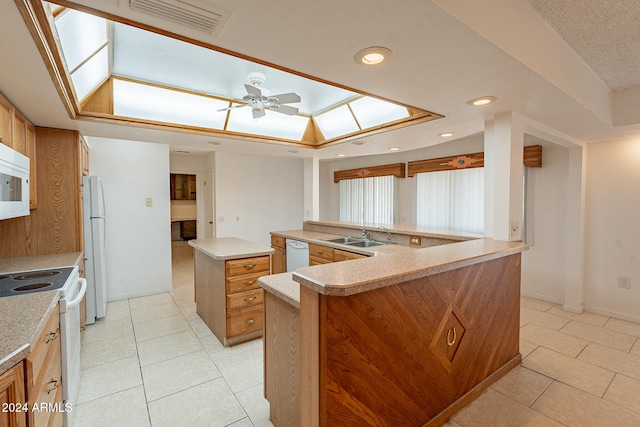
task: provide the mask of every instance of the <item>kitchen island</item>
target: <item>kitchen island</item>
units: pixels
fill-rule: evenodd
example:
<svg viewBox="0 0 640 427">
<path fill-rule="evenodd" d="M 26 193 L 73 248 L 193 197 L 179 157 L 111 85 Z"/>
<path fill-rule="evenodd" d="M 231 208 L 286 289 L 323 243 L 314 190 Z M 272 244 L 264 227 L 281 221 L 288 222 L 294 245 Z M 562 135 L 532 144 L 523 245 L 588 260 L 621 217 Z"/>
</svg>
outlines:
<svg viewBox="0 0 640 427">
<path fill-rule="evenodd" d="M 259 277 L 270 274 L 270 255 L 274 250 L 239 238 L 229 237 L 225 238 L 189 240 L 189 245 L 194 248 L 195 288 L 196 310 L 198 314 L 225 347 L 262 336 L 263 316 L 263 292 L 257 282 Z"/>
<path fill-rule="evenodd" d="M 520 266 L 521 254 L 528 247 L 520 243 L 477 239 L 413 250 L 400 254 L 392 254 L 297 269 L 290 277 L 282 275 L 261 278 L 260 283 L 267 292 L 265 299 L 265 392 L 271 406 L 272 420 L 276 426 L 289 425 L 320 426 L 345 425 L 407 426 L 442 425 L 455 413 L 519 363 Z M 291 298 L 292 280 L 299 284 L 299 312 Z M 275 337 L 280 343 L 273 346 L 271 333 L 278 333 L 278 325 L 287 323 L 288 328 Z M 287 334 L 291 337 L 289 344 L 281 342 Z M 300 390 L 287 392 L 287 387 Z"/>
</svg>

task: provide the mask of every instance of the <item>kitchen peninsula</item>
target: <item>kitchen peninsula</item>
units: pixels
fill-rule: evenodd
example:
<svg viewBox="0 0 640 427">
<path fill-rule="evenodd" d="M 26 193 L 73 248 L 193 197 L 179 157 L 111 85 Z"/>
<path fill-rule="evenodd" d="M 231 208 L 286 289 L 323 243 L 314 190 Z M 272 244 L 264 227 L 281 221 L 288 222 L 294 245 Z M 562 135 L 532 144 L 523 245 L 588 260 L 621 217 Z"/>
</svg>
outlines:
<svg viewBox="0 0 640 427">
<path fill-rule="evenodd" d="M 270 274 L 270 255 L 274 250 L 239 238 L 228 237 L 224 238 L 190 240 L 188 244 L 194 248 L 196 311 L 224 346 L 232 345 L 262 336 L 263 318 L 263 292 L 257 281 L 259 277 Z"/>
<path fill-rule="evenodd" d="M 397 426 L 442 425 L 455 413 L 520 362 L 519 339 L 520 260 L 526 244 L 488 239 L 474 239 L 350 261 L 300 268 L 294 272 L 260 278 L 260 284 L 265 290 L 265 390 L 271 406 L 272 421 L 278 426 L 291 425 L 291 420 L 305 426 L 356 425 Z M 287 329 L 278 339 L 288 336 L 292 342 L 271 346 L 269 334 L 286 323 Z M 275 355 L 292 361 L 287 372 L 272 372 L 286 365 L 273 357 L 278 348 L 287 350 Z M 272 310 L 278 310 L 276 316 L 270 317 Z"/>
</svg>

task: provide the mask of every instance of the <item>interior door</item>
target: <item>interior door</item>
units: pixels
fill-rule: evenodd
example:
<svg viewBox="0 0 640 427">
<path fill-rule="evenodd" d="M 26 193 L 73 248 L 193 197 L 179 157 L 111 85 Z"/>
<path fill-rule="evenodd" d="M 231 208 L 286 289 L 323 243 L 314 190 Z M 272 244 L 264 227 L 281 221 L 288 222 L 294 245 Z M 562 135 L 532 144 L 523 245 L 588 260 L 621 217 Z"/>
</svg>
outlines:
<svg viewBox="0 0 640 427">
<path fill-rule="evenodd" d="M 210 170 L 205 173 L 205 177 L 203 185 L 204 189 L 205 201 L 205 230 L 206 238 L 213 238 L 215 235 L 215 224 L 214 220 L 215 216 L 214 207 L 214 170 Z"/>
</svg>

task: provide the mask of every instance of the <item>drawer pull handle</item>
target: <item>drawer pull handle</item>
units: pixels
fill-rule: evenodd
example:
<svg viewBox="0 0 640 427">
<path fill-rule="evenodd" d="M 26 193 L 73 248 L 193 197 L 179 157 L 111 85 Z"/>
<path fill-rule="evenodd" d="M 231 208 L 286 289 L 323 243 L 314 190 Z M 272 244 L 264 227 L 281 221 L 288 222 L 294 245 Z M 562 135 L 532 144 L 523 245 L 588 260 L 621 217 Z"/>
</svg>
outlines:
<svg viewBox="0 0 640 427">
<path fill-rule="evenodd" d="M 254 264 L 245 264 L 244 263 L 243 268 L 248 269 L 250 269 L 256 266 L 258 264 L 252 263 Z"/>
<path fill-rule="evenodd" d="M 53 384 L 53 386 L 49 387 L 47 390 L 47 394 L 51 394 L 50 393 L 58 388 L 59 388 L 59 384 L 58 380 L 54 379 L 53 379 L 47 384 Z"/>
<path fill-rule="evenodd" d="M 245 323 L 248 325 L 252 324 L 256 322 L 257 318 L 254 317 L 254 318 L 246 320 Z"/>
<path fill-rule="evenodd" d="M 324 254 L 324 251 L 320 251 L 318 252 L 320 255 Z"/>
<path fill-rule="evenodd" d="M 243 284 L 243 285 L 247 285 L 247 286 L 255 284 L 257 281 L 257 279 L 253 279 L 255 280 L 248 281 L 244 281 Z"/>
<path fill-rule="evenodd" d="M 454 345 L 456 341 L 457 337 L 455 326 L 447 331 L 447 335 L 446 337 L 447 341 L 447 345 L 450 347 Z"/>
<path fill-rule="evenodd" d="M 53 341 L 58 338 L 57 332 L 51 332 L 47 334 L 47 337 L 45 341 L 46 344 L 51 343 L 49 342 Z"/>
<path fill-rule="evenodd" d="M 245 303 L 246 302 L 249 302 L 254 300 L 258 297 L 254 296 L 249 298 L 244 298 Z"/>
</svg>

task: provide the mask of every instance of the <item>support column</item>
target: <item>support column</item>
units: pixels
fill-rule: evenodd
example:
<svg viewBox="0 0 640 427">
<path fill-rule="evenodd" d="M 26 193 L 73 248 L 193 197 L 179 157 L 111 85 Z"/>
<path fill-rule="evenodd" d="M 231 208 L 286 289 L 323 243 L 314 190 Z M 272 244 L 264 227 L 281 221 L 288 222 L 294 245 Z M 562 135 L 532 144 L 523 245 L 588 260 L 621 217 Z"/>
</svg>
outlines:
<svg viewBox="0 0 640 427">
<path fill-rule="evenodd" d="M 484 143 L 485 167 L 485 226 L 484 235 L 497 240 L 508 241 L 514 241 L 521 240 L 521 231 L 523 196 L 523 154 L 524 132 L 521 120 L 513 112 L 498 114 L 494 119 L 485 123 L 485 139 Z"/>
<path fill-rule="evenodd" d="M 585 198 L 586 166 L 586 147 L 569 148 L 568 189 L 567 194 L 568 196 L 566 214 L 566 267 L 564 310 L 576 313 L 580 313 L 584 310 L 583 299 L 584 267 L 584 258 Z"/>
<path fill-rule="evenodd" d="M 315 221 L 319 220 L 319 213 L 320 209 L 319 202 L 319 189 L 320 185 L 319 170 L 319 158 L 304 158 L 304 220 L 311 220 Z"/>
</svg>

